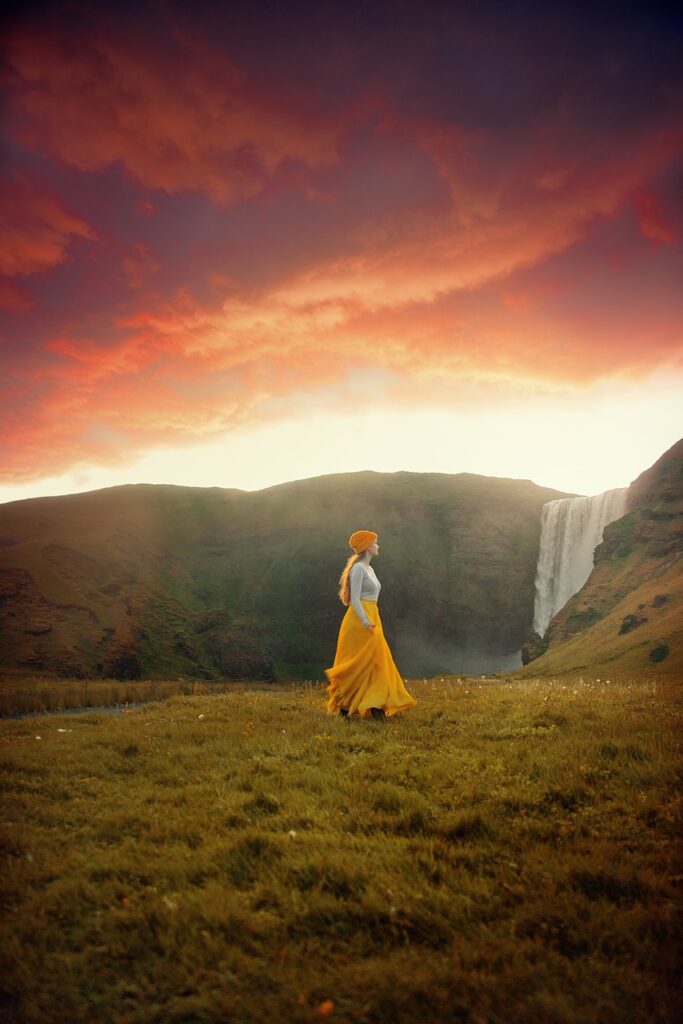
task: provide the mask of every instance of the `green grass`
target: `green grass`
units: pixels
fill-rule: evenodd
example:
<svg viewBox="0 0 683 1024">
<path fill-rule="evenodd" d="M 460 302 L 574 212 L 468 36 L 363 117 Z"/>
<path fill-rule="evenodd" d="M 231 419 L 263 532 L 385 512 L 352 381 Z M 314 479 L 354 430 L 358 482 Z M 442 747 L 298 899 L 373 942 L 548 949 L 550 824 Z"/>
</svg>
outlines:
<svg viewBox="0 0 683 1024">
<path fill-rule="evenodd" d="M 670 557 L 657 560 L 634 554 L 625 559 L 600 561 L 585 586 L 571 598 L 555 619 L 545 639 L 551 641 L 547 652 L 520 671 L 520 676 L 527 674 L 533 676 L 565 674 L 569 672 L 624 677 L 665 676 L 683 678 L 683 576 L 681 560 Z"/>
<path fill-rule="evenodd" d="M 673 683 L 523 682 L 508 684 L 446 679 L 412 684 L 419 707 L 385 725 L 327 718 L 321 689 L 305 688 L 282 694 L 242 691 L 218 697 L 186 696 L 127 715 L 61 717 L 3 722 L 3 987 L 8 1019 L 18 1022 L 297 1024 L 325 1019 L 360 1024 L 423 1022 L 602 1024 L 674 1021 L 677 1006 L 676 823 L 681 686 Z"/>
</svg>

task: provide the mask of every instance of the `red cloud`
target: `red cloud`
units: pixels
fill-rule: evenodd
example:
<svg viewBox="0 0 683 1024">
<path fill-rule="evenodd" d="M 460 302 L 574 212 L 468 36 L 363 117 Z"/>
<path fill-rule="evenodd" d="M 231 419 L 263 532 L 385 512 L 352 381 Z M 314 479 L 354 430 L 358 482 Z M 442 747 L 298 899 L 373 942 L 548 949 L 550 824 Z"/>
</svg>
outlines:
<svg viewBox="0 0 683 1024">
<path fill-rule="evenodd" d="M 373 73 L 346 96 L 337 78 L 318 104 L 287 78 L 267 78 L 267 55 L 243 66 L 199 39 L 170 34 L 168 26 L 152 43 L 129 33 L 15 29 L 9 43 L 13 137 L 50 166 L 71 197 L 87 182 L 88 211 L 97 210 L 98 260 L 62 269 L 60 301 L 50 308 L 50 282 L 40 294 L 46 309 L 27 311 L 35 350 L 5 360 L 11 387 L 3 397 L 7 451 L 0 464 L 8 480 L 64 470 L 79 461 L 116 462 L 151 444 L 188 442 L 320 401 L 316 394 L 361 367 L 385 371 L 400 402 L 410 401 L 411 389 L 443 395 L 462 380 L 550 390 L 583 386 L 601 378 L 640 374 L 680 359 L 682 313 L 674 287 L 679 229 L 662 185 L 683 148 L 682 122 L 665 105 L 612 123 L 609 103 L 590 119 L 568 84 L 557 103 L 520 105 L 514 123 L 471 117 L 465 129 L 446 104 L 429 109 L 429 91 L 418 75 L 414 99 L 376 84 Z M 93 227 L 45 190 L 13 185 L 8 207 L 11 223 L 4 258 L 8 274 L 35 273 L 66 261 L 70 240 L 95 237 Z M 14 287 L 3 302 L 15 318 L 30 299 Z M 91 175 L 119 163 L 125 175 Z M 619 229 L 597 247 L 606 224 Z M 485 89 L 481 106 L 486 114 L 494 90 Z"/>
<path fill-rule="evenodd" d="M 12 97 L 15 108 L 29 119 L 21 134 L 25 143 L 36 144 L 80 170 L 98 170 L 120 160 L 134 177 L 148 188 L 161 188 L 168 192 L 201 191 L 220 203 L 231 203 L 258 194 L 286 160 L 297 160 L 318 168 L 336 160 L 335 129 L 308 110 L 308 102 L 300 96 L 294 101 L 260 91 L 236 65 L 204 41 L 175 40 L 181 51 L 170 56 L 159 49 L 136 50 L 133 39 L 102 32 L 75 38 L 69 28 L 48 32 L 16 30 L 9 39 L 8 58 L 12 73 Z"/>
<path fill-rule="evenodd" d="M 72 237 L 93 239 L 94 234 L 89 226 L 80 218 L 68 212 L 56 197 L 26 182 L 18 183 L 5 183 L 0 200 L 0 272 L 10 276 L 31 274 L 48 269 L 64 261 L 67 256 L 67 248 Z"/>
<path fill-rule="evenodd" d="M 122 263 L 122 269 L 130 287 L 136 289 L 140 288 L 160 270 L 160 263 L 150 254 L 149 246 L 144 243 L 139 242 L 134 245 L 134 254 L 125 257 Z"/>
<path fill-rule="evenodd" d="M 657 193 L 653 191 L 642 189 L 635 197 L 635 208 L 640 229 L 643 236 L 656 244 L 675 245 L 680 236 Z"/>
<path fill-rule="evenodd" d="M 671 165 L 683 149 L 683 129 L 657 125 L 636 131 L 604 151 L 597 141 L 586 140 L 571 169 L 562 167 L 551 191 L 544 177 L 544 165 L 521 145 L 510 154 L 502 177 L 485 138 L 467 139 L 459 130 L 416 125 L 406 128 L 431 155 L 450 188 L 453 199 L 451 214 L 405 218 L 397 225 L 394 217 L 384 232 L 376 222 L 373 232 L 364 232 L 356 254 L 322 263 L 282 287 L 282 295 L 295 305 L 350 301 L 372 310 L 427 300 L 502 278 L 523 267 L 529 267 L 589 236 L 596 219 L 614 216 L 642 184 Z M 651 216 L 647 224 L 663 238 L 662 219 Z M 555 165 L 548 160 L 545 165 L 551 172 Z"/>
<path fill-rule="evenodd" d="M 0 280 L 0 308 L 15 312 L 24 312 L 30 309 L 33 305 L 33 300 L 30 294 L 26 290 L 7 280 Z"/>
</svg>

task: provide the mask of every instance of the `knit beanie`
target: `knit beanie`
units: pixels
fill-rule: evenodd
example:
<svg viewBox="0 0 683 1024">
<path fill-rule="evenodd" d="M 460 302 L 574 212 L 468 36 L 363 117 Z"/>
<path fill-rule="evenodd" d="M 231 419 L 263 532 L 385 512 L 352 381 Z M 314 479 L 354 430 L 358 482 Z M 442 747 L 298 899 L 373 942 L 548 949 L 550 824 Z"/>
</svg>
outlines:
<svg viewBox="0 0 683 1024">
<path fill-rule="evenodd" d="M 366 530 L 360 530 L 353 533 L 349 539 L 349 544 L 356 554 L 363 552 L 369 548 L 378 537 L 377 533 Z"/>
</svg>

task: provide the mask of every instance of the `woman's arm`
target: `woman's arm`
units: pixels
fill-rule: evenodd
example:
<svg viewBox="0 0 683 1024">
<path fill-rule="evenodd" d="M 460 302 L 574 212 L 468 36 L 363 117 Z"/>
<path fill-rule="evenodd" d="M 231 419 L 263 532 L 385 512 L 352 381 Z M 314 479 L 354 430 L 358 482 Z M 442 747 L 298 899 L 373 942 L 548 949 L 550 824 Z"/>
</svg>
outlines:
<svg viewBox="0 0 683 1024">
<path fill-rule="evenodd" d="M 364 571 L 361 564 L 357 563 L 351 567 L 350 576 L 350 601 L 359 618 L 364 626 L 369 626 L 370 622 L 361 603 L 360 597 Z"/>
</svg>

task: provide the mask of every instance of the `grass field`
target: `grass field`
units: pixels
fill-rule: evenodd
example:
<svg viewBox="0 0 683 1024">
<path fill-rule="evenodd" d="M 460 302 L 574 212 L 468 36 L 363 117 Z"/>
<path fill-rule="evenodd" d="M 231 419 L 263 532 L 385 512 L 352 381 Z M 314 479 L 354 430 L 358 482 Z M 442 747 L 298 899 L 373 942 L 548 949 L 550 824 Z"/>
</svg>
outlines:
<svg viewBox="0 0 683 1024">
<path fill-rule="evenodd" d="M 680 777 L 678 753 L 683 687 L 673 682 L 630 683 L 525 681 L 512 683 L 448 679 L 410 684 L 419 707 L 385 725 L 325 717 L 323 690 L 306 686 L 283 694 L 241 691 L 219 696 L 177 696 L 164 704 L 115 716 L 84 715 L 2 722 L 3 994 L 7 1021 L 20 1022 L 300 1024 L 325 1020 L 359 1024 L 438 1022 L 553 1024 L 672 1022 L 678 1018 L 677 959 L 681 946 L 675 899 L 681 879 L 676 816 Z"/>
<path fill-rule="evenodd" d="M 240 681 L 179 679 L 163 680 L 65 679 L 47 675 L 30 676 L 24 673 L 0 670 L 0 718 L 26 713 L 39 713 L 72 709 L 122 706 L 163 701 L 173 696 L 221 694 L 236 690 L 243 691 L 246 683 Z M 282 684 L 259 682 L 250 684 L 250 689 L 261 691 L 282 691 Z"/>
</svg>

